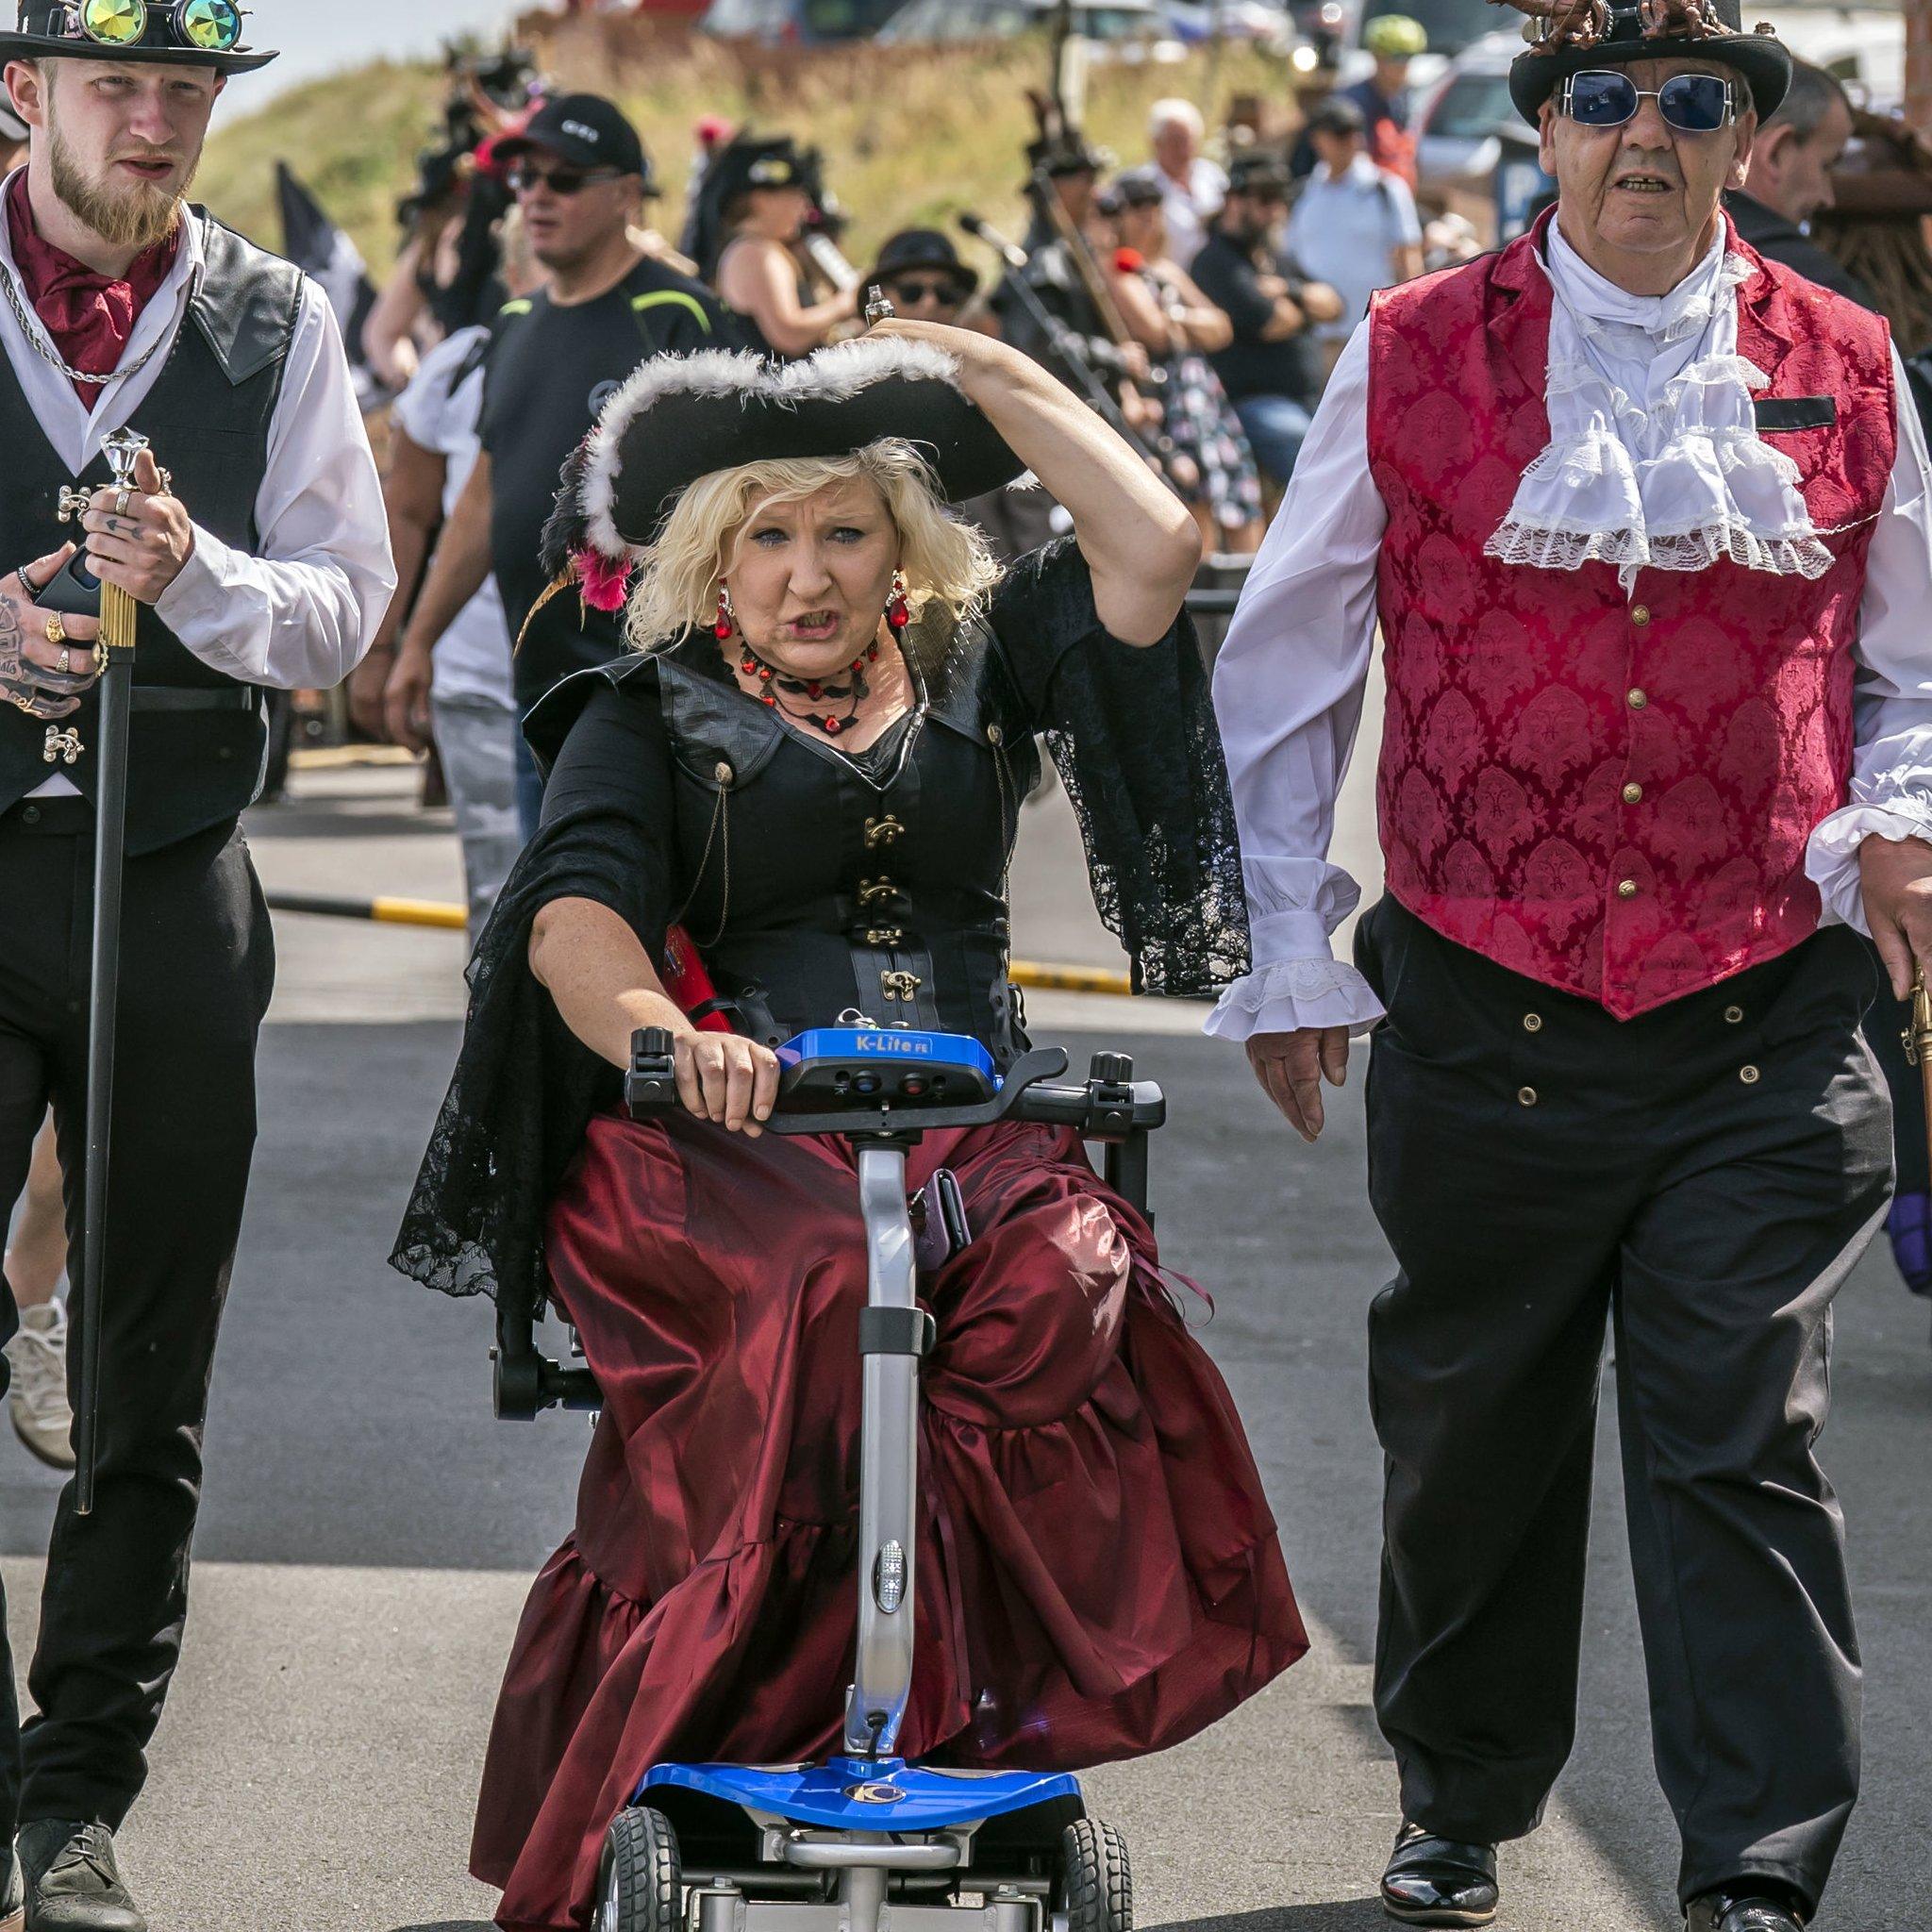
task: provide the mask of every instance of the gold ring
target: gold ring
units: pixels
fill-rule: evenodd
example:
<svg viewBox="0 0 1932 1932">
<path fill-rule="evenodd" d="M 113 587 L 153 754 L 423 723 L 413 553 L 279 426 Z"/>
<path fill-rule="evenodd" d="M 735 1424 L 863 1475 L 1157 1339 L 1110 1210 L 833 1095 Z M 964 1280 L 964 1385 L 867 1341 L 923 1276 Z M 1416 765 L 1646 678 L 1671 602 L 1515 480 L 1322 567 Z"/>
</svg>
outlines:
<svg viewBox="0 0 1932 1932">
<path fill-rule="evenodd" d="M 48 614 L 44 625 L 44 633 L 47 642 L 51 645 L 62 645 L 66 640 L 66 634 L 63 618 L 58 611 Z"/>
<path fill-rule="evenodd" d="M 71 675 L 71 647 L 62 645 L 58 665 L 58 672 L 63 675 Z"/>
<path fill-rule="evenodd" d="M 130 488 L 123 487 L 117 491 L 114 513 L 118 516 L 125 516 L 127 511 L 132 493 Z"/>
</svg>

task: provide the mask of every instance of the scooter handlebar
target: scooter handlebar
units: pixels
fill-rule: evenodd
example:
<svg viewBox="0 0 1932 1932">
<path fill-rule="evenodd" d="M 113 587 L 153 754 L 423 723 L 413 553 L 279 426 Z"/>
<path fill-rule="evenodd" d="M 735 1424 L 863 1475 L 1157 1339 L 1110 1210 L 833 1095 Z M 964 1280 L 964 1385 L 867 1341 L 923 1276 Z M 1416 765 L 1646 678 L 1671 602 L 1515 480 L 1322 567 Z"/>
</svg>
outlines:
<svg viewBox="0 0 1932 1932">
<path fill-rule="evenodd" d="M 1037 1048 L 1023 1055 L 1010 1066 L 994 1099 L 967 1105 L 891 1104 L 810 1112 L 776 1109 L 764 1124 L 769 1131 L 789 1135 L 832 1134 L 860 1137 L 973 1127 L 1008 1119 L 1072 1127 L 1091 1139 L 1116 1140 L 1160 1126 L 1165 1123 L 1165 1098 L 1157 1083 L 1133 1081 L 1131 1058 L 1123 1055 L 1095 1055 L 1088 1082 L 1077 1085 L 1056 1080 L 1069 1065 L 1066 1053 L 1059 1048 Z M 667 1028 L 641 1028 L 633 1037 L 632 1063 L 625 1080 L 625 1103 L 632 1118 L 658 1118 L 681 1108 L 675 1081 L 675 1041 Z"/>
</svg>

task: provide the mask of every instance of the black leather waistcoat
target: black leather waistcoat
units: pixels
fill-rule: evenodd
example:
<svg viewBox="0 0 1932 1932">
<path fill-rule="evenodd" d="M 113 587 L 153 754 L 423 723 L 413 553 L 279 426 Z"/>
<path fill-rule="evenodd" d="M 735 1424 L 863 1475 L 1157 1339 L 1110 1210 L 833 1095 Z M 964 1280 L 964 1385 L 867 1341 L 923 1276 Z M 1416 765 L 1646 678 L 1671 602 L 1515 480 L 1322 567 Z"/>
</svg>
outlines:
<svg viewBox="0 0 1932 1932">
<path fill-rule="evenodd" d="M 875 1023 L 970 1033 L 1004 1058 L 1024 1043 L 1008 980 L 1007 870 L 1021 803 L 1040 774 L 1037 755 L 999 647 L 985 625 L 968 625 L 956 637 L 942 665 L 922 677 L 925 706 L 884 774 L 874 780 L 829 743 L 806 738 L 710 667 L 710 639 L 656 658 L 659 699 L 676 769 L 675 847 L 681 920 L 723 995 L 738 1004 L 741 1029 L 771 1043 L 854 1012 Z M 620 679 L 637 667 L 635 659 L 606 674 Z"/>
</svg>

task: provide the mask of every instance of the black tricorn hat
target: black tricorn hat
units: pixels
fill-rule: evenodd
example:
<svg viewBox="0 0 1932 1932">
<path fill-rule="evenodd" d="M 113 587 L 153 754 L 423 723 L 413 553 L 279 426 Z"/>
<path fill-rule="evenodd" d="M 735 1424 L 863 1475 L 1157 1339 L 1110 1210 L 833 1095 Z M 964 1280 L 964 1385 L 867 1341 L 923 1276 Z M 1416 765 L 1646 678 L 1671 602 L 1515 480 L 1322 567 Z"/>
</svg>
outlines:
<svg viewBox="0 0 1932 1932">
<path fill-rule="evenodd" d="M 1749 85 L 1752 105 L 1762 122 L 1781 104 L 1790 80 L 1791 55 L 1767 25 L 1747 33 L 1742 29 L 1740 0 L 1665 0 L 1662 31 L 1647 32 L 1638 0 L 1582 0 L 1571 9 L 1557 33 L 1515 58 L 1508 74 L 1511 100 L 1524 119 L 1536 123 L 1545 101 L 1569 75 L 1591 69 L 1657 58 L 1691 58 L 1725 64 L 1740 73 Z"/>
<path fill-rule="evenodd" d="M 145 63 L 213 68 L 222 75 L 256 71 L 278 58 L 278 50 L 251 50 L 239 46 L 221 52 L 197 47 L 179 34 L 175 8 L 159 1 L 148 6 L 142 37 L 127 45 L 109 44 L 90 37 L 79 27 L 79 0 L 20 0 L 16 32 L 0 32 L 0 61 L 66 57 L 115 63 Z"/>
<path fill-rule="evenodd" d="M 683 491 L 704 475 L 760 460 L 844 456 L 887 439 L 909 442 L 925 458 L 944 499 L 955 504 L 1001 487 L 1025 469 L 984 414 L 959 391 L 956 359 L 936 343 L 874 334 L 823 348 L 797 361 L 779 362 L 743 351 L 711 350 L 650 358 L 606 405 L 591 434 L 567 462 L 555 509 L 543 533 L 542 562 L 547 575 L 558 579 L 575 564 L 589 589 L 583 559 L 623 572 L 658 537 Z"/>
</svg>

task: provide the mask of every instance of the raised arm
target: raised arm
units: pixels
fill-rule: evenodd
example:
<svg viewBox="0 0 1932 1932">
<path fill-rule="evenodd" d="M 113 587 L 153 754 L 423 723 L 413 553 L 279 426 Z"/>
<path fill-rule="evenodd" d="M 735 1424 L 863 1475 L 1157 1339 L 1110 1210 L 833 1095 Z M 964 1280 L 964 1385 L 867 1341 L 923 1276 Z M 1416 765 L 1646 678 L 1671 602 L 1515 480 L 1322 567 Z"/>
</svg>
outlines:
<svg viewBox="0 0 1932 1932">
<path fill-rule="evenodd" d="M 895 319 L 874 329 L 933 343 L 958 358 L 960 389 L 977 406 L 1073 521 L 1074 535 L 1091 572 L 1097 612 L 1110 635 L 1130 645 L 1151 646 L 1169 634 L 1201 558 L 1200 537 L 1187 508 L 1153 475 L 1139 454 L 1075 394 L 1037 364 L 1006 344 L 971 330 Z"/>
</svg>

